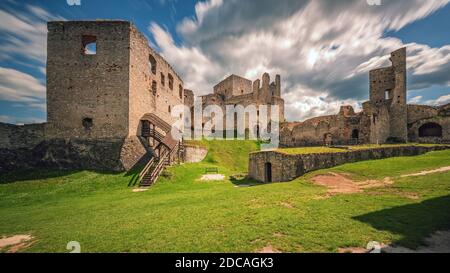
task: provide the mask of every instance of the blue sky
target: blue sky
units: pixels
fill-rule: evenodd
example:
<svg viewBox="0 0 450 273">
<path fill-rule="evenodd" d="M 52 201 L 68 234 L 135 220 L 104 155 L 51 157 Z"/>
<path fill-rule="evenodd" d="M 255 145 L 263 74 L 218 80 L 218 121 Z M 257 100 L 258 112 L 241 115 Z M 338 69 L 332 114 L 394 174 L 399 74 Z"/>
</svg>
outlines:
<svg viewBox="0 0 450 273">
<path fill-rule="evenodd" d="M 288 119 L 293 120 L 302 120 L 313 116 L 333 113 L 343 104 L 350 104 L 357 108 L 368 95 L 367 70 L 380 66 L 389 65 L 387 57 L 391 51 L 403 46 L 408 46 L 409 90 L 408 96 L 412 103 L 441 104 L 450 102 L 450 36 L 447 31 L 450 24 L 450 6 L 447 1 L 384 0 L 381 7 L 372 7 L 364 4 L 364 0 L 334 1 L 320 0 L 316 1 L 286 0 L 279 1 L 261 0 L 146 0 L 121 1 L 117 0 L 81 0 L 81 6 L 69 6 L 65 0 L 47 0 L 37 1 L 1 0 L 0 5 L 0 107 L 0 121 L 12 123 L 42 122 L 46 120 L 45 99 L 45 21 L 57 20 L 123 19 L 132 21 L 149 39 L 152 45 L 168 60 L 184 79 L 186 87 L 192 89 L 199 95 L 211 92 L 213 85 L 232 72 L 253 79 L 261 77 L 262 73 L 281 74 Z"/>
</svg>

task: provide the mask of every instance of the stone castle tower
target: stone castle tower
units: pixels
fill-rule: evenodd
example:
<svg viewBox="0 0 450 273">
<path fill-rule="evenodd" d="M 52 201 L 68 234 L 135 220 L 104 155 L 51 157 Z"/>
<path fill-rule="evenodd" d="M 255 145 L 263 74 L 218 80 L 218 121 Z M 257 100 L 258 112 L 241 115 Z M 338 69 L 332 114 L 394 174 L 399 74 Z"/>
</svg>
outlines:
<svg viewBox="0 0 450 273">
<path fill-rule="evenodd" d="M 167 62 L 151 48 L 145 36 L 129 21 L 86 21 L 48 22 L 47 86 L 47 103 L 48 121 L 45 125 L 45 139 L 53 141 L 58 140 L 68 143 L 67 149 L 72 151 L 81 147 L 84 152 L 75 152 L 74 155 L 89 154 L 87 160 L 78 160 L 86 163 L 87 167 L 122 170 L 129 169 L 150 152 L 149 144 L 143 139 L 151 115 L 156 116 L 165 129 L 170 128 L 175 120 L 170 113 L 175 105 L 183 105 L 185 96 L 182 80 Z"/>
<path fill-rule="evenodd" d="M 176 105 L 182 105 L 184 96 L 183 82 L 169 64 L 149 46 L 147 40 L 129 21 L 71 21 L 67 22 L 48 22 L 47 92 L 48 114 L 47 138 L 104 139 L 122 139 L 139 135 L 140 120 L 146 113 L 156 113 L 168 123 L 172 124 L 171 109 Z"/>
<path fill-rule="evenodd" d="M 367 128 L 363 130 L 370 143 L 383 143 L 387 140 L 398 142 L 406 142 L 408 138 L 407 127 L 407 109 L 406 70 L 406 48 L 402 48 L 392 53 L 390 59 L 393 66 L 378 69 L 370 71 L 369 77 L 370 79 L 370 101 L 363 104 Z"/>
</svg>

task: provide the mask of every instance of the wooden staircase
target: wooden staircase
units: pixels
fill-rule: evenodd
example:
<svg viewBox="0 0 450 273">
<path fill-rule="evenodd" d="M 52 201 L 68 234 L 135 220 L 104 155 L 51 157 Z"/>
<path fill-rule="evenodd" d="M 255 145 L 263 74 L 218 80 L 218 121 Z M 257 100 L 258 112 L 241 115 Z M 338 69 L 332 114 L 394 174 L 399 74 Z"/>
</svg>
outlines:
<svg viewBox="0 0 450 273">
<path fill-rule="evenodd" d="M 178 151 L 178 145 L 171 150 L 165 149 L 164 150 L 159 157 L 154 157 L 150 160 L 142 171 L 139 176 L 140 184 L 139 182 L 140 187 L 148 187 L 155 183 L 158 178 L 165 168 L 171 164 L 171 159 Z"/>
<path fill-rule="evenodd" d="M 144 187 L 148 187 L 154 184 L 166 167 L 170 165 L 182 146 L 178 141 L 172 138 L 171 133 L 171 126 L 160 118 L 153 114 L 144 116 L 145 121 L 149 122 L 150 126 L 142 126 L 142 136 L 153 139 L 157 143 L 153 149 L 159 152 L 152 158 L 151 158 L 139 175 L 139 186 Z M 156 129 L 157 128 L 164 131 L 165 135 Z"/>
</svg>

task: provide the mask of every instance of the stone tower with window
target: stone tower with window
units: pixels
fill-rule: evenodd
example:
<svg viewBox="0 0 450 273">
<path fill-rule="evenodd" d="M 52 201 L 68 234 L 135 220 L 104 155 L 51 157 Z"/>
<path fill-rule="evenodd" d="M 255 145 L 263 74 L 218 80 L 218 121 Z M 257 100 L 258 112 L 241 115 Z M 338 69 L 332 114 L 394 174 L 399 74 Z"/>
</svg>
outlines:
<svg viewBox="0 0 450 273">
<path fill-rule="evenodd" d="M 366 142 L 372 143 L 399 142 L 406 142 L 408 138 L 407 125 L 407 104 L 406 75 L 406 48 L 402 48 L 392 53 L 390 59 L 392 66 L 373 70 L 369 73 L 370 87 L 370 101 L 364 104 L 364 133 L 366 138 Z"/>
<path fill-rule="evenodd" d="M 177 105 L 183 105 L 183 82 L 170 65 L 149 46 L 147 40 L 130 22 L 122 21 L 71 21 L 67 22 L 48 22 L 47 89 L 48 132 L 49 137 L 93 139 L 106 138 L 124 138 L 137 135 L 141 117 L 148 113 L 156 113 L 171 125 L 172 121 L 170 110 Z"/>
<path fill-rule="evenodd" d="M 91 143 L 114 143 L 133 152 L 140 150 L 145 151 L 139 147 L 127 147 L 127 143 L 134 139 L 138 146 L 140 145 L 137 137 L 141 135 L 142 119 L 144 115 L 154 113 L 170 125 L 176 120 L 170 115 L 175 105 L 183 105 L 184 97 L 183 81 L 166 61 L 150 47 L 147 39 L 132 23 L 125 21 L 66 21 L 64 22 L 48 22 L 47 87 L 47 101 L 48 123 L 46 127 L 46 139 L 87 140 Z M 132 153 L 132 157 L 140 157 Z"/>
</svg>

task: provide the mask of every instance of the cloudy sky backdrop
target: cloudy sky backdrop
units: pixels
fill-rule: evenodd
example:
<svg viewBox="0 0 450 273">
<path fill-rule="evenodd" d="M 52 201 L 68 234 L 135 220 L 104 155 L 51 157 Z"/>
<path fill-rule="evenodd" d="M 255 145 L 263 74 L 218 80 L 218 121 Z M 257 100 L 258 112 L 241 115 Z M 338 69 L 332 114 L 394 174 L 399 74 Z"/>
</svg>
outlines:
<svg viewBox="0 0 450 273">
<path fill-rule="evenodd" d="M 292 120 L 302 120 L 315 116 L 335 113 L 343 103 L 359 108 L 362 101 L 368 99 L 368 70 L 389 64 L 389 53 L 406 45 L 408 50 L 408 96 L 410 103 L 417 103 L 435 105 L 450 103 L 450 0 L 382 0 L 381 6 L 369 6 L 366 0 L 209 0 L 202 1 L 186 0 L 135 0 L 131 1 L 111 0 L 81 0 L 81 6 L 69 6 L 66 0 L 47 0 L 37 1 L 1 0 L 0 8 L 0 121 L 14 123 L 42 122 L 46 120 L 45 99 L 46 21 L 55 20 L 123 19 L 132 21 L 148 38 L 152 46 L 168 60 L 184 79 L 185 87 L 194 90 L 197 96 L 212 92 L 212 86 L 233 72 L 253 80 L 260 77 L 265 72 L 282 75 L 282 92 L 286 103 L 287 119 Z"/>
</svg>

